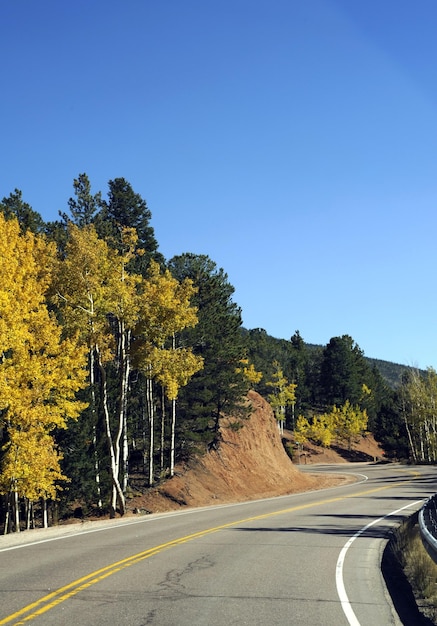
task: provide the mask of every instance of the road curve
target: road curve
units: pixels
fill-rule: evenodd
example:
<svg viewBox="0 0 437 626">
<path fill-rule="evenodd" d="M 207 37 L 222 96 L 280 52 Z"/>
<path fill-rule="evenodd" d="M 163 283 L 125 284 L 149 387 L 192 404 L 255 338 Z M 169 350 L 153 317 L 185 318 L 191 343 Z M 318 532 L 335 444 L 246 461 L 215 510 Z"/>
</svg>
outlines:
<svg viewBox="0 0 437 626">
<path fill-rule="evenodd" d="M 9 537 L 0 538 L 0 624 L 69 625 L 185 626 L 228 625 L 377 626 L 401 623 L 387 593 L 380 569 L 381 556 L 390 530 L 420 507 L 423 500 L 436 491 L 437 470 L 431 467 L 412 467 L 393 465 L 350 464 L 337 466 L 336 471 L 355 473 L 358 482 L 342 487 L 247 503 L 205 508 L 105 523 L 65 531 L 59 528 L 47 533 L 30 532 L 21 534 L 16 545 Z M 315 468 L 319 471 L 333 471 L 332 466 Z"/>
</svg>

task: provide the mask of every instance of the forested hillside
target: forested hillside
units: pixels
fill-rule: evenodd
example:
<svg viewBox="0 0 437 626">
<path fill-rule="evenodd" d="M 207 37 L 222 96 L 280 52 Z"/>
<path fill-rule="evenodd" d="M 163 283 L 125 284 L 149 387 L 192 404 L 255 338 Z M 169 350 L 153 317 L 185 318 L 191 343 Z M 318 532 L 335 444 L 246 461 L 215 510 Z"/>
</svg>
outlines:
<svg viewBox="0 0 437 626">
<path fill-rule="evenodd" d="M 6 533 L 32 526 L 37 515 L 45 525 L 78 509 L 82 514 L 123 515 L 132 492 L 131 473 L 141 477 L 144 491 L 173 476 L 178 464 L 218 447 L 223 437 L 223 420 L 230 417 L 228 429 L 243 429 L 251 415 L 246 395 L 252 388 L 271 403 L 279 431 L 292 430 L 297 444 L 310 440 L 329 446 L 341 440 L 351 446 L 364 431 L 371 431 L 390 457 L 434 462 L 437 440 L 433 397 L 437 389 L 437 377 L 434 371 L 423 372 L 367 358 L 351 336 L 333 337 L 325 347 L 307 344 L 296 330 L 288 339 L 273 339 L 262 329 L 243 329 L 240 306 L 233 299 L 234 290 L 225 271 L 207 256 L 187 252 L 167 260 L 160 254 L 147 204 L 123 177 L 109 181 L 107 193 L 93 192 L 87 174 L 81 174 L 73 183 L 73 195 L 56 222 L 45 223 L 16 189 L 0 203 L 0 343 L 0 523 Z"/>
</svg>

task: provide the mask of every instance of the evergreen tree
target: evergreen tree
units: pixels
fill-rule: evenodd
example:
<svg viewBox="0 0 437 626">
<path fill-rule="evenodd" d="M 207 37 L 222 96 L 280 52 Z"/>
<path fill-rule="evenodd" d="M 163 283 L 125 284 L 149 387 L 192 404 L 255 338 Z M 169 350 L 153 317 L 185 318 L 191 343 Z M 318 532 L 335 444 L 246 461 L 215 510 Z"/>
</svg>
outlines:
<svg viewBox="0 0 437 626">
<path fill-rule="evenodd" d="M 389 389 L 387 394 L 380 404 L 377 415 L 370 426 L 370 429 L 376 439 L 384 450 L 386 457 L 393 459 L 408 459 L 410 456 L 410 451 L 408 437 L 405 422 L 400 410 L 402 406 L 401 395 L 399 391 L 391 392 L 391 394 Z"/>
<path fill-rule="evenodd" d="M 365 361 L 363 352 L 349 335 L 332 338 L 324 350 L 320 373 L 320 385 L 322 396 L 322 402 L 327 406 L 342 405 L 348 400 L 353 404 L 358 404 L 362 396 L 362 385 L 368 383 L 369 369 Z"/>
<path fill-rule="evenodd" d="M 266 382 L 272 380 L 275 372 L 274 363 L 278 362 L 288 378 L 292 379 L 290 364 L 290 357 L 291 351 L 289 342 L 282 339 L 277 339 L 269 336 L 264 329 L 258 328 L 243 332 L 244 342 L 249 360 L 254 366 L 255 370 L 262 372 L 262 377 L 259 382 L 255 386 L 255 390 L 265 397 L 271 392 Z"/>
<path fill-rule="evenodd" d="M 255 390 L 262 395 L 266 397 L 269 392 L 266 382 L 272 378 L 274 372 L 273 365 L 274 361 L 278 360 L 272 348 L 272 344 L 266 331 L 261 328 L 257 328 L 249 330 L 243 334 L 248 358 L 253 363 L 256 370 L 262 372 L 262 377 L 257 385 L 255 385 Z"/>
<path fill-rule="evenodd" d="M 185 437 L 213 442 L 218 435 L 219 419 L 224 415 L 246 417 L 243 400 L 249 385 L 241 367 L 241 360 L 245 355 L 244 341 L 241 329 L 241 310 L 232 299 L 234 291 L 223 269 L 217 269 L 216 264 L 207 256 L 188 253 L 174 257 L 169 263 L 169 268 L 175 278 L 180 282 L 189 277 L 198 290 L 193 299 L 193 304 L 198 308 L 198 323 L 196 327 L 183 331 L 177 335 L 177 346 L 192 346 L 194 354 L 202 357 L 204 361 L 204 368 L 195 374 L 188 385 L 179 392 L 179 412 L 185 427 Z"/>
<path fill-rule="evenodd" d="M 322 403 L 323 393 L 320 386 L 320 377 L 321 365 L 323 358 L 323 348 L 320 346 L 312 346 L 311 349 L 307 348 L 307 358 L 305 364 L 305 382 L 307 393 L 307 399 L 304 405 L 305 413 L 309 411 L 319 411 L 326 408 L 326 404 Z"/>
<path fill-rule="evenodd" d="M 123 178 L 117 178 L 108 182 L 109 191 L 107 200 L 101 200 L 101 211 L 95 216 L 94 223 L 98 234 L 112 246 L 123 252 L 122 247 L 121 234 L 123 229 L 130 228 L 136 231 L 138 239 L 138 247 L 145 252 L 142 256 L 136 256 L 129 267 L 131 271 L 145 275 L 149 263 L 152 258 L 158 262 L 163 264 L 163 258 L 158 251 L 158 247 L 153 228 L 150 224 L 151 214 L 146 202 L 139 194 L 135 193 L 131 185 Z"/>
<path fill-rule="evenodd" d="M 4 197 L 0 204 L 0 210 L 7 220 L 16 218 L 23 233 L 28 230 L 35 234 L 42 233 L 44 230 L 45 225 L 43 220 L 39 213 L 33 210 L 31 206 L 22 200 L 22 192 L 16 188 L 8 197 Z"/>
<path fill-rule="evenodd" d="M 74 179 L 73 183 L 75 198 L 70 198 L 68 202 L 70 217 L 66 213 L 61 214 L 65 222 L 71 221 L 75 224 L 80 227 L 93 223 L 96 214 L 102 204 L 101 192 L 94 194 L 91 193 L 91 184 L 86 173 L 80 174 L 77 179 Z"/>
<path fill-rule="evenodd" d="M 59 215 L 61 219 L 47 223 L 45 227 L 45 232 L 50 240 L 56 243 L 59 253 L 62 257 L 65 253 L 68 239 L 68 226 L 71 223 L 79 227 L 83 227 L 92 224 L 102 204 L 101 193 L 99 192 L 93 195 L 91 192 L 91 184 L 86 173 L 82 173 L 73 182 L 74 193 L 75 197 L 68 200 L 69 214 L 59 210 Z"/>
<path fill-rule="evenodd" d="M 311 397 L 306 374 L 308 369 L 308 363 L 309 357 L 307 348 L 298 330 L 296 330 L 290 341 L 289 374 L 290 379 L 296 386 L 296 397 L 294 411 L 298 414 L 302 413 L 309 406 Z M 295 424 L 295 417 L 293 414 L 292 423 Z"/>
</svg>

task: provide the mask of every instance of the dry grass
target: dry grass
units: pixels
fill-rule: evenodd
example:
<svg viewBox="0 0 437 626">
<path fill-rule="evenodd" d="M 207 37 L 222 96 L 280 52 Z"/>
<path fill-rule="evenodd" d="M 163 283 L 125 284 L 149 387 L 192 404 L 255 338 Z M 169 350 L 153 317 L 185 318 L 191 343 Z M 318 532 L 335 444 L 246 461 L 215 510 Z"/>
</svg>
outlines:
<svg viewBox="0 0 437 626">
<path fill-rule="evenodd" d="M 410 521 L 403 524 L 398 530 L 395 537 L 392 541 L 392 549 L 400 564 L 406 577 L 410 584 L 420 612 L 435 624 L 437 624 L 437 565 L 427 552 L 423 545 L 419 529 L 417 524 Z"/>
</svg>

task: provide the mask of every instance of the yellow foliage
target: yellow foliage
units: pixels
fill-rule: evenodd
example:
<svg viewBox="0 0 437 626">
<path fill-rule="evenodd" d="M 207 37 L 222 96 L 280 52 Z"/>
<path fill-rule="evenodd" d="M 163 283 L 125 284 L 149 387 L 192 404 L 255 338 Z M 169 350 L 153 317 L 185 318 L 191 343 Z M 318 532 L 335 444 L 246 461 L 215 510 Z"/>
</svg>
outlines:
<svg viewBox="0 0 437 626">
<path fill-rule="evenodd" d="M 182 329 L 195 326 L 197 322 L 197 309 L 189 303 L 192 297 L 197 291 L 190 279 L 186 279 L 180 284 L 168 270 L 161 272 L 159 265 L 152 260 L 149 269 L 147 278 L 141 282 L 139 308 L 139 323 L 136 330 L 157 347 L 163 345 L 167 339 Z"/>
<path fill-rule="evenodd" d="M 0 214 L 0 408 L 3 412 L 2 423 L 8 443 L 3 449 L 4 454 L 0 471 L 1 491 L 6 493 L 11 487 L 18 488 L 19 496 L 37 492 L 41 489 L 46 493 L 54 493 L 54 481 L 60 477 L 56 470 L 57 458 L 50 433 L 54 427 L 65 428 L 67 419 L 76 418 L 85 405 L 76 401 L 75 394 L 84 385 L 85 371 L 85 352 L 74 339 L 62 340 L 61 330 L 54 316 L 49 313 L 45 302 L 54 262 L 54 247 L 43 239 L 28 232 L 21 234 L 17 220 L 7 220 Z M 26 459 L 26 453 L 36 441 L 41 441 L 41 454 L 34 452 L 31 472 L 30 461 Z M 44 479 L 46 468 L 51 468 L 50 474 Z"/>
<path fill-rule="evenodd" d="M 297 385 L 293 383 L 288 384 L 288 380 L 284 376 L 279 364 L 276 360 L 274 363 L 275 370 L 274 375 L 274 380 L 266 383 L 269 386 L 274 388 L 274 392 L 268 395 L 269 401 L 274 411 L 277 420 L 281 422 L 285 421 L 285 411 L 287 406 L 292 406 L 296 400 L 296 391 Z"/>
<path fill-rule="evenodd" d="M 58 487 L 56 482 L 68 480 L 61 473 L 59 463 L 61 457 L 55 448 L 52 436 L 45 432 L 44 429 L 33 428 L 26 431 L 11 429 L 9 433 L 9 441 L 4 447 L 5 457 L 0 478 L 0 488 L 3 493 L 16 492 L 21 496 L 31 500 L 35 500 L 41 497 L 55 499 Z"/>
<path fill-rule="evenodd" d="M 335 435 L 341 440 L 347 441 L 350 447 L 354 439 L 366 431 L 368 420 L 368 416 L 366 410 L 362 410 L 357 406 L 352 406 L 348 400 L 340 407 L 333 406 L 332 415 L 335 427 Z"/>
<path fill-rule="evenodd" d="M 254 385 L 261 381 L 263 375 L 262 372 L 256 371 L 254 365 L 249 363 L 248 359 L 241 359 L 240 362 L 243 367 L 235 369 L 237 373 L 242 373 L 244 377 L 251 385 Z"/>
<path fill-rule="evenodd" d="M 294 432 L 294 436 L 296 443 L 300 444 L 304 444 L 310 437 L 310 425 L 308 419 L 303 416 L 304 415 L 299 415 L 297 420 L 296 427 Z"/>
<path fill-rule="evenodd" d="M 334 406 L 330 412 L 319 415 L 313 417 L 311 423 L 301 415 L 298 419 L 295 432 L 296 442 L 303 443 L 309 439 L 325 447 L 330 447 L 334 439 L 346 441 L 351 446 L 354 438 L 364 433 L 367 426 L 368 418 L 366 410 L 362 410 L 357 406 L 352 406 L 348 400 L 340 407 Z"/>
<path fill-rule="evenodd" d="M 62 309 L 64 322 L 70 334 L 77 332 L 88 348 L 97 347 L 104 363 L 110 360 L 114 357 L 115 343 L 109 320 L 110 315 L 116 316 L 124 320 L 128 326 L 132 326 L 136 321 L 138 314 L 137 287 L 142 277 L 131 275 L 126 271 L 126 264 L 131 260 L 136 239 L 130 228 L 124 233 L 126 246 L 123 254 L 112 248 L 103 240 L 99 238 L 93 225 L 88 225 L 80 229 L 75 225 L 70 225 L 65 258 L 57 262 L 54 300 Z"/>
<path fill-rule="evenodd" d="M 191 280 L 186 278 L 181 284 L 166 269 L 163 273 L 156 262 L 151 261 L 147 278 L 143 280 L 140 286 L 139 305 L 139 319 L 134 331 L 135 340 L 133 348 L 134 361 L 137 367 L 159 381 L 165 389 L 167 397 L 171 400 L 176 399 L 181 386 L 185 386 L 193 375 L 203 367 L 203 359 L 199 356 L 195 356 L 189 348 L 166 347 L 166 343 L 173 340 L 176 333 L 197 323 L 197 309 L 189 303 L 196 290 Z"/>
<path fill-rule="evenodd" d="M 192 353 L 191 349 L 186 348 L 172 349 L 165 349 L 156 347 L 152 347 L 150 353 L 151 370 L 149 370 L 150 375 L 157 379 L 164 388 L 167 396 L 169 400 L 176 400 L 180 387 L 185 386 L 193 375 L 203 367 L 203 358 Z"/>
</svg>

